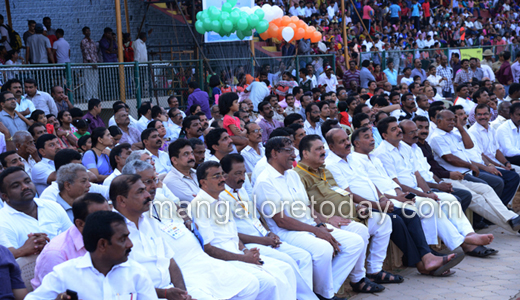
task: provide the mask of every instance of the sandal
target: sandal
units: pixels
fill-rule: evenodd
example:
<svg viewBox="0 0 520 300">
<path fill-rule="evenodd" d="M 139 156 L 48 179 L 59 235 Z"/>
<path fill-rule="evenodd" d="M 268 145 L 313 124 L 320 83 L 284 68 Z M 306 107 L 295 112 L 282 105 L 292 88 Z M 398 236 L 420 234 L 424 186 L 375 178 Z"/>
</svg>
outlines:
<svg viewBox="0 0 520 300">
<path fill-rule="evenodd" d="M 361 293 L 373 293 L 382 292 L 385 288 L 385 287 L 371 281 L 365 277 L 358 282 L 354 284 L 354 283 L 350 282 L 350 284 L 354 292 Z"/>
<path fill-rule="evenodd" d="M 435 274 L 435 271 L 431 271 L 428 273 L 420 273 L 421 275 L 437 277 L 448 277 L 456 273 L 455 271 L 451 271 L 449 268 L 447 271 L 446 269 L 443 273 L 437 274 Z"/>
<path fill-rule="evenodd" d="M 492 249 L 493 248 L 488 248 L 484 246 L 478 246 L 473 250 L 465 253 L 467 254 L 467 255 L 481 258 L 498 253 L 498 250 Z"/>
<path fill-rule="evenodd" d="M 367 274 L 367 278 L 378 284 L 395 283 L 401 283 L 405 280 L 402 276 L 393 274 L 383 270 L 382 270 L 376 274 Z M 393 275 L 394 279 L 392 280 L 390 279 Z"/>
</svg>

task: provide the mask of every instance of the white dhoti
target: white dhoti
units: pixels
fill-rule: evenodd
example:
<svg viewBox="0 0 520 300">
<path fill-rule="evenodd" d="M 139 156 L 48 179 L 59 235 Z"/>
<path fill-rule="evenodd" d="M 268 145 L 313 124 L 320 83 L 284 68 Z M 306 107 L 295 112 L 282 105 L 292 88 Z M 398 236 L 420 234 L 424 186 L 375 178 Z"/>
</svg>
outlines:
<svg viewBox="0 0 520 300">
<path fill-rule="evenodd" d="M 337 229 L 327 224 L 327 228 L 334 229 L 331 233 L 334 238 L 340 243 L 340 252 L 333 256 L 334 252 L 332 245 L 328 242 L 318 238 L 309 232 L 291 231 L 282 231 L 278 233 L 282 241 L 305 250 L 311 254 L 313 265 L 313 282 L 314 292 L 326 298 L 332 298 L 342 285 L 349 275 L 353 282 L 357 282 L 362 279 L 366 274 L 362 271 L 353 272 L 355 265 L 360 263 L 364 263 L 365 252 L 366 248 L 363 239 L 357 234 L 342 230 Z"/>
<path fill-rule="evenodd" d="M 248 249 L 255 248 L 259 248 L 261 256 L 267 256 L 286 263 L 291 266 L 296 276 L 297 292 L 297 300 L 304 300 L 311 299 L 313 300 L 318 299 L 313 291 L 312 280 L 313 271 L 312 266 L 312 258 L 308 252 L 300 248 L 290 245 L 289 243 L 283 242 L 277 249 L 263 245 L 251 243 L 245 245 Z"/>
</svg>

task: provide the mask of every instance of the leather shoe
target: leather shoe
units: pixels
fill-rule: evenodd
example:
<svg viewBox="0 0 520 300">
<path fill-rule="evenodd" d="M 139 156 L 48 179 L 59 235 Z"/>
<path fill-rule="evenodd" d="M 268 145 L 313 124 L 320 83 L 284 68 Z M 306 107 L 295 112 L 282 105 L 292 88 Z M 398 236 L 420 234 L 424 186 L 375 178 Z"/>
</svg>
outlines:
<svg viewBox="0 0 520 300">
<path fill-rule="evenodd" d="M 512 227 L 513 231 L 517 231 L 516 232 L 520 230 L 520 216 L 518 216 L 508 221 L 509 225 Z"/>
</svg>

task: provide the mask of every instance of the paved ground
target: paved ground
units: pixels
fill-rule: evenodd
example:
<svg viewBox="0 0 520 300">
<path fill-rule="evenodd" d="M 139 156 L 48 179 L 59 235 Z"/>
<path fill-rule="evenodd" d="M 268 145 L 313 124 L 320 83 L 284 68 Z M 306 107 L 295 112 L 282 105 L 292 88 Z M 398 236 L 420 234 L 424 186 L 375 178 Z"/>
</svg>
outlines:
<svg viewBox="0 0 520 300">
<path fill-rule="evenodd" d="M 405 277 L 405 281 L 400 284 L 387 284 L 384 292 L 377 294 L 353 294 L 352 291 L 347 291 L 351 300 L 370 299 L 397 299 L 401 300 L 416 299 L 424 300 L 435 299 L 502 299 L 507 300 L 520 298 L 520 235 L 516 236 L 507 232 L 496 226 L 492 226 L 478 233 L 493 233 L 495 237 L 491 247 L 500 251 L 497 255 L 485 258 L 466 257 L 459 265 L 452 269 L 457 272 L 453 276 L 445 278 L 437 278 L 420 275 L 415 269 L 409 268 L 393 271 Z"/>
</svg>

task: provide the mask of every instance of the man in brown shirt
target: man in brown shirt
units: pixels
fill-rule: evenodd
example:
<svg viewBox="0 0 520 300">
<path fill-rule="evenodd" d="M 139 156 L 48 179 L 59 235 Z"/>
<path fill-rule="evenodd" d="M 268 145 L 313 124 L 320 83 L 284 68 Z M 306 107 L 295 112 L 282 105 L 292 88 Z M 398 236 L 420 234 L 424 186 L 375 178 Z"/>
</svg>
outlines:
<svg viewBox="0 0 520 300">
<path fill-rule="evenodd" d="M 399 283 L 403 281 L 402 277 L 382 270 L 383 262 L 386 256 L 386 252 L 392 231 L 392 222 L 386 215 L 368 210 L 362 203 L 355 205 L 352 198 L 361 196 L 354 195 L 338 186 L 331 173 L 324 166 L 326 152 L 320 136 L 316 135 L 308 135 L 300 141 L 299 148 L 301 160 L 294 169 L 299 175 L 301 180 L 316 211 L 327 219 L 321 221 L 341 229 L 359 234 L 365 240 L 365 247 L 369 246 L 369 239 L 372 238 L 368 252 L 366 268 L 367 278 L 372 279 L 377 283 Z M 356 216 L 367 218 L 366 225 L 356 221 Z M 368 199 L 365 203 L 369 203 Z"/>
</svg>

